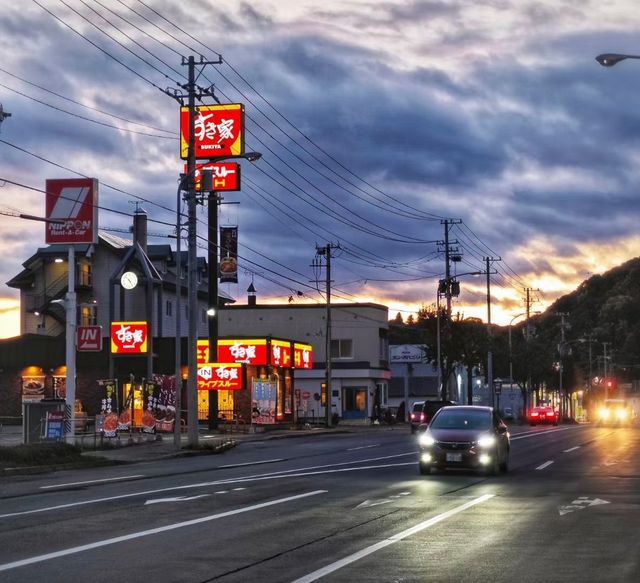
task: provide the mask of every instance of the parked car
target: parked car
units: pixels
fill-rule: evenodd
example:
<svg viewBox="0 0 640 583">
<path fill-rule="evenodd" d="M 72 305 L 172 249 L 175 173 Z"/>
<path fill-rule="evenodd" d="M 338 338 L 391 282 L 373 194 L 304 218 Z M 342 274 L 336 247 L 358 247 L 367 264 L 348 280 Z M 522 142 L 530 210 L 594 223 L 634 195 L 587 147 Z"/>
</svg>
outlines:
<svg viewBox="0 0 640 583">
<path fill-rule="evenodd" d="M 630 424 L 632 415 L 627 403 L 624 399 L 606 399 L 598 412 L 597 425 L 613 425 L 624 426 Z"/>
<path fill-rule="evenodd" d="M 419 410 L 416 414 L 415 420 L 412 416 L 411 419 L 411 432 L 414 433 L 420 425 L 428 423 L 438 410 L 445 406 L 453 406 L 457 404 L 453 401 L 445 400 L 428 400 L 423 402 L 422 402 Z"/>
<path fill-rule="evenodd" d="M 488 474 L 496 474 L 501 470 L 508 471 L 510 447 L 510 437 L 507 427 L 497 413 L 491 407 L 475 406 L 446 406 L 439 409 L 427 427 L 419 434 L 419 470 L 421 474 L 429 474 L 432 469 L 461 468 L 480 470 Z"/>
<path fill-rule="evenodd" d="M 553 407 L 547 406 L 543 406 L 531 408 L 528 414 L 528 421 L 531 426 L 542 424 L 549 424 L 558 425 L 558 420 L 559 416 L 557 411 Z"/>
</svg>

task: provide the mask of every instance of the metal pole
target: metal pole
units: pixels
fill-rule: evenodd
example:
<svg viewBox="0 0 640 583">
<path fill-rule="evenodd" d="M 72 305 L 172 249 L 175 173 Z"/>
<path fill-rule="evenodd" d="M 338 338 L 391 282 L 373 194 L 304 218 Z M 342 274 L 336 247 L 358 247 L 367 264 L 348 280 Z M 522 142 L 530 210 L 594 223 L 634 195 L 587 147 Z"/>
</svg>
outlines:
<svg viewBox="0 0 640 583">
<path fill-rule="evenodd" d="M 437 292 L 436 306 L 437 310 L 437 361 L 438 383 L 438 393 L 441 399 L 443 395 L 442 388 L 442 377 L 441 344 L 441 338 L 440 315 L 440 292 L 438 287 Z"/>
<path fill-rule="evenodd" d="M 219 296 L 218 281 L 218 210 L 219 198 L 217 192 L 211 191 L 208 198 L 208 249 L 209 279 L 208 284 L 209 306 L 213 311 L 213 315 L 209 314 L 208 321 L 209 362 L 217 362 L 218 316 L 218 300 Z M 208 391 L 209 399 L 209 415 L 208 426 L 209 430 L 218 430 L 218 391 Z"/>
<path fill-rule="evenodd" d="M 492 406 L 496 406 L 496 399 L 495 390 L 493 386 L 493 362 L 491 346 L 492 340 L 491 315 L 490 275 L 490 262 L 493 258 L 486 257 L 486 273 L 487 295 L 487 324 L 489 345 L 487 355 L 487 379 L 488 387 L 491 392 L 492 398 Z"/>
<path fill-rule="evenodd" d="M 181 448 L 182 398 L 182 369 L 181 365 L 182 359 L 181 343 L 182 295 L 181 234 L 182 225 L 181 210 L 181 195 L 185 176 L 180 181 L 177 192 L 176 213 L 176 279 L 175 283 L 176 289 L 176 314 L 175 337 L 175 382 L 176 394 L 175 405 L 174 446 L 177 450 Z"/>
<path fill-rule="evenodd" d="M 66 431 L 70 441 L 75 442 L 75 408 L 76 386 L 76 349 L 75 345 L 76 329 L 76 304 L 75 281 L 75 249 L 73 245 L 69 245 L 68 250 L 68 288 L 65 305 L 66 309 L 66 384 L 65 403 L 67 423 Z"/>
<path fill-rule="evenodd" d="M 187 392 L 188 414 L 188 442 L 191 447 L 197 447 L 199 439 L 198 428 L 197 393 L 197 386 L 196 382 L 197 368 L 196 356 L 197 350 L 197 323 L 198 319 L 197 284 L 197 231 L 196 198 L 194 181 L 195 157 L 195 66 L 194 56 L 189 56 L 188 61 L 188 98 L 189 120 L 188 163 L 187 169 L 188 195 L 187 201 L 188 215 L 188 308 L 188 371 Z"/>
<path fill-rule="evenodd" d="M 608 384 L 607 367 L 607 348 L 608 342 L 603 342 L 604 352 L 604 380 L 605 392 L 604 397 L 605 395 L 605 401 L 608 397 L 608 387 L 607 382 Z"/>
<path fill-rule="evenodd" d="M 326 389 L 325 408 L 326 426 L 331 428 L 331 382 L 332 378 L 331 357 L 331 337 L 332 335 L 331 320 L 331 245 L 327 243 L 326 250 L 326 339 Z"/>
</svg>

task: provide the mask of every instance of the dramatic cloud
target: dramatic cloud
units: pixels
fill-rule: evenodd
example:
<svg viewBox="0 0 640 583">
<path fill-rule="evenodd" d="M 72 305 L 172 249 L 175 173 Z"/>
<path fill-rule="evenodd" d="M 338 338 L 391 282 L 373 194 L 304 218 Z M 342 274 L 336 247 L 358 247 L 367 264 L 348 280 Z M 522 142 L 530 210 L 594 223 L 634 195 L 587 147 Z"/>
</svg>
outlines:
<svg viewBox="0 0 640 583">
<path fill-rule="evenodd" d="M 0 103 L 13 115 L 0 126 L 0 210 L 44 214 L 44 194 L 9 182 L 43 190 L 45 178 L 87 175 L 100 179 L 100 224 L 111 229 L 129 229 L 134 200 L 144 199 L 153 235 L 171 235 L 179 173 L 178 102 L 164 91 L 182 93 L 186 72 L 181 60 L 190 55 L 224 63 L 204 68 L 197 85 L 211 87 L 222 102 L 243 102 L 246 107 L 247 148 L 264 154 L 254 166 L 243 161 L 243 192 L 227 194 L 221 212 L 220 223 L 239 224 L 242 278 L 224 290 L 242 300 L 252 278 L 262 301 L 284 301 L 301 290 L 306 301 L 323 301 L 313 281 L 319 274 L 311 268 L 316 244 L 340 243 L 334 264 L 335 300 L 379 301 L 407 314 L 435 301 L 436 282 L 444 273 L 442 218 L 463 219 L 451 228 L 451 240 L 463 258 L 455 268 L 458 275 L 485 269 L 484 256 L 502 257 L 492 278 L 493 319 L 504 323 L 522 310 L 523 287 L 541 288 L 539 310 L 586 278 L 640 254 L 637 186 L 640 180 L 640 119 L 637 106 L 640 72 L 634 60 L 606 70 L 593 60 L 599 52 L 638 52 L 636 5 L 630 0 L 599 2 L 564 0 L 414 0 L 375 2 L 368 0 L 256 0 L 252 2 L 141 0 L 36 0 L 4 8 L 0 31 Z M 43 226 L 0 214 L 0 281 L 5 282 L 21 271 L 23 261 L 44 244 Z M 455 306 L 469 316 L 486 317 L 485 279 L 461 276 L 463 291 Z M 14 318 L 1 328 L 3 336 L 17 333 L 16 291 L 4 286 L 1 308 Z M 205 235 L 206 212 L 199 213 L 199 235 Z"/>
</svg>

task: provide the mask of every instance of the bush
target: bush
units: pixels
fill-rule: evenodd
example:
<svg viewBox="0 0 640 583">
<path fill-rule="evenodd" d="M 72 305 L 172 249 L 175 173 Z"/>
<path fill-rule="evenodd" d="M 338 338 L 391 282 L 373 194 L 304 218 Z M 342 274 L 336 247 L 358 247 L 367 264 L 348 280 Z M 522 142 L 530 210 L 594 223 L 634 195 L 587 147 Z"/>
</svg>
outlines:
<svg viewBox="0 0 640 583">
<path fill-rule="evenodd" d="M 74 445 L 56 442 L 54 443 L 45 443 L 22 445 L 11 447 L 0 447 L 0 464 L 4 466 L 19 466 L 52 465 L 76 461 L 82 458 L 80 448 Z"/>
</svg>

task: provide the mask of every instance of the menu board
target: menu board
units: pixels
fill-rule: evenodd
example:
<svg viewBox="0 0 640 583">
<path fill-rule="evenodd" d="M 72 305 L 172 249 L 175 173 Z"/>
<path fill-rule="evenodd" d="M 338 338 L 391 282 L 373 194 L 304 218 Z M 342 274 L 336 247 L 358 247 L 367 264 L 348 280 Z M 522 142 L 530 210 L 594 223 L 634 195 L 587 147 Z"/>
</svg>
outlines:
<svg viewBox="0 0 640 583">
<path fill-rule="evenodd" d="M 22 379 L 22 402 L 39 401 L 44 398 L 45 386 L 45 376 L 24 376 Z"/>
</svg>

